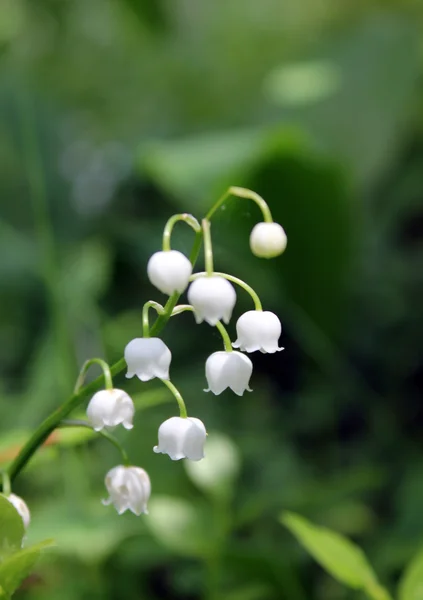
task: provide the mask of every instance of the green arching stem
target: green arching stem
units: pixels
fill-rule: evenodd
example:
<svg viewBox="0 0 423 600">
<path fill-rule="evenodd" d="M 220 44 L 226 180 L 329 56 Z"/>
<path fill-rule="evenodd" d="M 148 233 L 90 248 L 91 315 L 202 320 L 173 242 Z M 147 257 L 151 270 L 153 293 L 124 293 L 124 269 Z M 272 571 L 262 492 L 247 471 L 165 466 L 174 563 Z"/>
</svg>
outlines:
<svg viewBox="0 0 423 600">
<path fill-rule="evenodd" d="M 222 337 L 225 349 L 228 352 L 232 352 L 233 350 L 230 338 L 228 333 L 226 329 L 222 323 L 219 320 L 216 324 L 216 327 L 219 331 Z M 194 312 L 194 307 L 188 304 L 186 305 L 180 305 L 176 306 L 172 312 L 172 316 L 175 316 L 183 312 L 188 311 Z"/>
<path fill-rule="evenodd" d="M 219 272 L 214 272 L 214 275 L 219 276 L 242 287 L 252 298 L 255 306 L 255 310 L 259 311 L 263 310 L 261 301 L 258 295 L 253 288 L 246 283 L 242 280 L 238 278 L 228 274 Z M 193 281 L 198 278 L 206 276 L 208 274 L 205 272 L 199 272 L 201 273 L 196 273 L 190 277 L 190 281 Z"/>
<path fill-rule="evenodd" d="M 41 446 L 62 420 L 68 416 L 74 409 L 78 407 L 87 396 L 92 395 L 103 387 L 104 381 L 104 376 L 102 375 L 81 389 L 77 393 L 72 395 L 65 403 L 60 406 L 44 420 L 21 449 L 17 456 L 10 465 L 8 469 L 9 477 L 12 482 L 34 454 L 37 449 Z M 111 375 L 114 376 L 124 370 L 126 366 L 125 358 L 122 358 L 110 368 Z"/>
<path fill-rule="evenodd" d="M 197 233 L 201 232 L 201 226 L 197 220 L 193 215 L 186 213 L 172 215 L 167 222 L 164 229 L 163 236 L 163 240 L 162 247 L 163 251 L 171 251 L 171 237 L 172 231 L 174 227 L 177 222 L 182 221 L 186 223 Z"/>
<path fill-rule="evenodd" d="M 214 271 L 213 258 L 213 254 L 211 237 L 210 228 L 210 222 L 207 218 L 202 220 L 202 225 L 204 244 L 204 249 L 205 265 L 207 276 L 212 276 Z"/>
<path fill-rule="evenodd" d="M 187 412 L 186 408 L 185 403 L 180 393 L 174 385 L 168 380 L 164 379 L 160 379 L 168 388 L 171 391 L 175 398 L 178 404 L 181 418 L 187 418 Z"/>
<path fill-rule="evenodd" d="M 11 484 L 9 475 L 6 469 L 1 472 L 1 475 L 2 492 L 5 496 L 9 496 L 11 493 Z"/>
<path fill-rule="evenodd" d="M 103 371 L 105 386 L 106 389 L 111 390 L 113 389 L 113 383 L 111 374 L 110 367 L 107 362 L 102 359 L 98 358 L 94 358 L 86 361 L 83 365 L 81 369 L 74 388 L 74 394 L 77 394 L 84 382 L 86 373 L 90 367 L 95 364 L 99 365 Z"/>
<path fill-rule="evenodd" d="M 159 316 L 164 313 L 164 307 L 160 304 L 154 301 L 148 301 L 143 305 L 142 314 L 143 333 L 143 337 L 147 338 L 150 337 L 149 316 L 149 309 L 154 308 Z"/>
<path fill-rule="evenodd" d="M 263 215 L 263 220 L 266 222 L 274 222 L 269 207 L 263 198 L 255 192 L 246 188 L 231 186 L 214 205 L 206 215 L 206 219 L 211 219 L 211 218 L 218 208 L 224 204 L 227 199 L 231 196 L 252 200 L 258 205 Z"/>
<path fill-rule="evenodd" d="M 118 440 L 111 434 L 107 430 L 103 430 L 94 432 L 100 435 L 114 445 L 119 451 L 122 457 L 124 466 L 128 466 L 131 464 L 128 456 L 125 450 Z M 63 420 L 59 423 L 58 427 L 62 428 L 69 427 L 79 427 L 88 428 L 94 431 L 90 423 L 86 421 L 74 419 L 76 420 L 68 419 L 70 420 Z"/>
</svg>

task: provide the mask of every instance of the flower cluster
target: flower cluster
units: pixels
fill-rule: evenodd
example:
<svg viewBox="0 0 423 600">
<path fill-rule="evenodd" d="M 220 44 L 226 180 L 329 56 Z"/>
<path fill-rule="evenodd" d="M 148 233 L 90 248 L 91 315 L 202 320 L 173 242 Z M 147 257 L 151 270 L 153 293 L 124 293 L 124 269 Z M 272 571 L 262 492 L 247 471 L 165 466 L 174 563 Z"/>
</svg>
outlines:
<svg viewBox="0 0 423 600">
<path fill-rule="evenodd" d="M 162 293 L 172 297 L 186 291 L 189 304 L 176 306 L 168 316 L 172 316 L 191 309 L 197 324 L 204 322 L 218 328 L 223 337 L 224 349 L 216 351 L 207 358 L 205 365 L 206 391 L 218 395 L 228 388 L 240 396 L 250 389 L 249 384 L 253 370 L 252 360 L 245 354 L 255 352 L 274 353 L 283 349 L 278 344 L 282 329 L 279 318 L 273 312 L 263 311 L 261 303 L 253 289 L 240 279 L 227 274 L 214 272 L 209 219 L 204 219 L 201 226 L 192 215 L 182 214 L 171 218 L 165 228 L 163 239 L 163 250 L 154 253 L 148 261 L 147 272 L 150 282 Z M 188 459 L 196 462 L 204 458 L 204 447 L 207 435 L 205 426 L 200 419 L 187 416 L 185 404 L 179 392 L 170 381 L 171 351 L 161 338 L 150 336 L 148 310 L 153 307 L 160 316 L 167 310 L 153 300 L 143 306 L 143 336 L 132 340 L 125 346 L 124 355 L 127 366 L 126 378 L 137 377 L 142 383 L 158 377 L 174 394 L 179 405 L 180 416 L 173 416 L 160 425 L 158 432 L 158 445 L 154 447 L 154 452 L 168 455 L 173 460 Z M 104 504 L 113 503 L 120 514 L 128 509 L 137 514 L 145 512 L 151 488 L 147 472 L 137 467 L 119 465 L 106 475 L 106 486 L 110 497 Z M 90 401 L 87 414 L 94 429 L 112 428 L 121 423 L 130 430 L 135 409 L 132 401 L 126 393 L 112 388 L 97 392 Z M 178 220 L 185 221 L 198 233 L 203 234 L 206 272 L 192 274 L 192 262 L 182 253 L 170 248 L 171 229 Z M 267 206 L 263 211 L 268 220 L 254 226 L 250 236 L 250 247 L 255 256 L 270 258 L 282 253 L 286 246 L 286 236 L 281 226 L 269 220 L 270 213 Z M 232 345 L 223 323 L 229 324 L 237 301 L 237 294 L 233 283 L 250 293 L 256 309 L 247 311 L 238 318 L 236 325 L 237 339 Z M 246 191 L 241 188 L 232 188 L 240 191 L 240 196 Z M 261 207 L 266 203 L 260 198 Z"/>
<path fill-rule="evenodd" d="M 204 322 L 217 329 L 222 337 L 224 349 L 213 352 L 205 361 L 206 391 L 218 395 L 228 388 L 239 396 L 251 390 L 249 386 L 254 364 L 246 354 L 255 352 L 272 353 L 280 351 L 279 340 L 282 330 L 280 319 L 272 312 L 263 310 L 259 295 L 246 283 L 233 275 L 214 271 L 210 220 L 218 208 L 231 196 L 253 200 L 259 207 L 265 219 L 253 227 L 250 236 L 250 249 L 256 257 L 270 258 L 280 255 L 286 248 L 287 240 L 284 230 L 278 223 L 274 223 L 268 205 L 258 194 L 245 188 L 231 187 L 215 204 L 200 224 L 193 216 L 185 213 L 175 215 L 168 220 L 164 229 L 162 250 L 154 253 L 148 261 L 147 272 L 150 283 L 169 298 L 165 306 L 151 300 L 145 303 L 142 312 L 142 335 L 129 341 L 124 350 L 124 360 L 127 366 L 126 379 L 137 377 L 142 383 L 157 378 L 172 392 L 178 404 L 180 416 L 172 416 L 158 427 L 158 443 L 153 449 L 155 453 L 168 455 L 172 460 L 200 461 L 204 456 L 204 448 L 207 436 L 206 427 L 200 419 L 189 416 L 182 396 L 170 379 L 172 352 L 162 339 L 150 334 L 149 310 L 154 309 L 159 315 L 154 327 L 156 331 L 170 318 L 187 310 L 192 311 L 197 324 Z M 31 515 L 24 501 L 11 492 L 11 482 L 29 458 L 42 443 L 53 428 L 73 425 L 90 427 L 113 443 L 122 453 L 123 463 L 111 469 L 106 475 L 105 483 L 109 496 L 103 504 L 113 504 L 119 514 L 129 510 L 138 515 L 147 512 L 147 505 L 151 492 L 149 475 L 140 467 L 131 465 L 121 443 L 109 432 L 121 424 L 127 430 L 132 429 L 135 410 L 134 402 L 126 392 L 113 386 L 112 373 L 122 370 L 122 360 L 112 368 L 102 359 L 92 358 L 84 364 L 77 380 L 74 394 L 61 409 L 46 419 L 24 447 L 9 470 L 2 473 L 3 494 L 13 504 L 27 528 Z M 105 389 L 96 392 L 89 402 L 86 412 L 88 421 L 68 421 L 64 419 L 84 396 L 83 382 L 88 368 L 95 363 L 103 369 Z M 197 233 L 191 259 L 170 247 L 172 228 L 180 221 L 186 223 Z M 233 344 L 224 325 L 230 323 L 237 301 L 236 285 L 249 293 L 255 307 L 238 317 L 236 324 L 237 339 Z M 202 240 L 204 248 L 205 272 L 193 273 L 193 268 Z M 186 291 L 189 304 L 176 305 L 178 297 Z"/>
</svg>

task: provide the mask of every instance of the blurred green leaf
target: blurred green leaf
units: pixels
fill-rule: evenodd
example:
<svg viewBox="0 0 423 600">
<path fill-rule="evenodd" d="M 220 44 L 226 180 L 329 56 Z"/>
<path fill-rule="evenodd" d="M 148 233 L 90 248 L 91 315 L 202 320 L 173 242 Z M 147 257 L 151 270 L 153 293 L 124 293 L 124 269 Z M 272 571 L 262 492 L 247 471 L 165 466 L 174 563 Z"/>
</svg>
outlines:
<svg viewBox="0 0 423 600">
<path fill-rule="evenodd" d="M 206 555 L 210 544 L 210 533 L 206 516 L 201 513 L 196 506 L 184 499 L 170 496 L 156 496 L 152 497 L 149 503 L 149 516 L 145 523 L 154 536 L 164 545 L 178 554 L 200 557 Z"/>
<path fill-rule="evenodd" d="M 190 478 L 199 488 L 212 495 L 219 496 L 226 496 L 231 493 L 236 478 L 240 470 L 241 464 L 241 460 L 239 450 L 229 437 L 221 433 L 213 432 L 208 434 L 205 452 L 205 458 L 197 462 L 185 460 L 184 466 L 187 473 Z"/>
<path fill-rule="evenodd" d="M 25 532 L 23 522 L 21 517 L 15 508 L 6 498 L 3 494 L 0 494 L 0 556 L 5 556 L 9 553 L 21 548 L 23 538 Z"/>
<path fill-rule="evenodd" d="M 351 263 L 353 245 L 360 209 L 352 210 L 347 182 L 337 166 L 310 155 L 293 155 L 277 149 L 252 170 L 248 179 L 248 186 L 261 194 L 270 206 L 274 220 L 282 224 L 288 236 L 287 249 L 278 262 L 278 282 L 286 297 L 288 312 L 291 307 L 291 316 L 295 328 L 295 320 L 301 319 L 300 328 L 305 327 L 308 335 L 313 335 L 313 331 L 304 320 L 302 312 L 325 332 L 338 331 L 340 319 L 344 313 L 345 289 Z"/>
<path fill-rule="evenodd" d="M 80 311 L 83 306 L 98 298 L 105 290 L 109 282 L 111 263 L 111 254 L 110 247 L 102 241 L 93 239 L 79 245 L 72 250 L 67 257 L 62 271 L 64 292 L 68 300 L 76 310 Z"/>
<path fill-rule="evenodd" d="M 42 550 L 55 544 L 52 540 L 47 540 L 34 546 L 20 550 L 5 559 L 0 565 L 0 588 L 5 592 L 7 599 L 15 592 L 22 582 L 31 572 L 42 551 Z"/>
<path fill-rule="evenodd" d="M 413 558 L 406 568 L 399 583 L 398 596 L 399 600 L 423 600 L 423 549 Z"/>
<path fill-rule="evenodd" d="M 265 128 L 214 133 L 175 141 L 154 142 L 143 146 L 140 151 L 140 168 L 172 197 L 176 197 L 180 206 L 197 214 L 207 211 L 225 187 L 238 184 L 237 178 L 243 179 L 247 171 L 266 153 L 270 143 L 286 149 L 294 150 L 304 146 L 303 136 L 295 129 L 287 127 L 269 129 Z"/>
<path fill-rule="evenodd" d="M 328 571 L 333 577 L 349 587 L 364 590 L 374 598 L 383 598 L 374 572 L 361 549 L 346 538 L 326 528 L 316 526 L 300 516 L 293 513 L 285 512 L 281 515 L 281 521 L 320 565 Z"/>
</svg>

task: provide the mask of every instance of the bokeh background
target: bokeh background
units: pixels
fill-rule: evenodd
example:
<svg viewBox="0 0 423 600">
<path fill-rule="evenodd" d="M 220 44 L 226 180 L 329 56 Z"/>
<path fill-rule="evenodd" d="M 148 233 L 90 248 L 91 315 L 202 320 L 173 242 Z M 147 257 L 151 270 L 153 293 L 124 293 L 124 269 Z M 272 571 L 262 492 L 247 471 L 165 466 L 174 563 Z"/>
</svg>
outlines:
<svg viewBox="0 0 423 600">
<path fill-rule="evenodd" d="M 27 600 L 79 599 L 342 600 L 353 596 L 317 567 L 278 521 L 282 510 L 292 510 L 360 542 L 384 582 L 393 590 L 404 566 L 423 543 L 423 311 L 423 216 L 422 5 L 408 0 L 0 0 L 0 388 L 1 464 L 6 464 L 39 421 L 70 394 L 82 361 L 97 355 L 118 361 L 127 342 L 141 333 L 141 306 L 147 299 L 166 300 L 145 277 L 148 256 L 160 247 L 163 224 L 175 212 L 188 211 L 200 218 L 229 184 L 249 186 L 263 196 L 290 239 L 285 255 L 270 262 L 257 259 L 249 252 L 248 233 L 261 214 L 252 202 L 232 199 L 212 223 L 216 267 L 245 279 L 259 291 L 265 306 L 282 318 L 284 353 L 254 356 L 253 392 L 240 398 L 228 392 L 216 397 L 205 393 L 204 361 L 222 342 L 208 325 L 196 326 L 188 312 L 172 320 L 161 335 L 173 352 L 172 377 L 186 399 L 189 411 L 206 422 L 210 435 L 207 467 L 201 471 L 153 454 L 159 424 L 177 409 L 166 388 L 115 378 L 134 396 L 138 409 L 134 431 L 117 433 L 135 462 L 149 471 L 154 489 L 148 517 L 117 516 L 112 507 L 102 507 L 104 474 L 121 460 L 113 447 L 78 430 L 60 432 L 19 477 L 14 490 L 25 498 L 33 511 L 29 542 L 54 537 L 58 546 L 43 559 L 18 595 Z M 174 247 L 189 253 L 193 235 L 181 225 L 175 230 Z M 251 308 L 250 299 L 240 291 L 234 317 Z"/>
</svg>

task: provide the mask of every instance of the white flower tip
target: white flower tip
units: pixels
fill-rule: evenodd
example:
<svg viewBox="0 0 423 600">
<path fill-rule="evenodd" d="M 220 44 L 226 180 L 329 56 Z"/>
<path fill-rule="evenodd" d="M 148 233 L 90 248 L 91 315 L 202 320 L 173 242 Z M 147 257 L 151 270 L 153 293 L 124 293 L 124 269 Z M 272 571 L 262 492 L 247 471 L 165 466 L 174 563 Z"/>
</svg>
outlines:
<svg viewBox="0 0 423 600">
<path fill-rule="evenodd" d="M 262 222 L 256 224 L 250 235 L 250 247 L 253 254 L 258 257 L 263 258 L 273 258 L 279 256 L 285 251 L 287 244 L 287 237 L 284 230 L 280 224 L 272 222 L 270 223 Z"/>
<path fill-rule="evenodd" d="M 134 377 L 135 373 L 133 373 L 127 372 L 125 375 L 125 377 L 129 379 Z"/>
<path fill-rule="evenodd" d="M 124 422 L 122 423 L 124 428 L 128 430 L 134 429 L 132 428 L 134 427 L 132 423 L 126 422 Z"/>
</svg>

